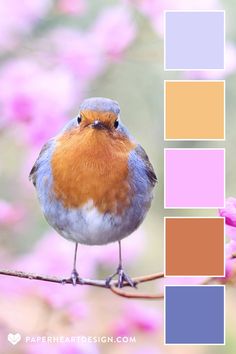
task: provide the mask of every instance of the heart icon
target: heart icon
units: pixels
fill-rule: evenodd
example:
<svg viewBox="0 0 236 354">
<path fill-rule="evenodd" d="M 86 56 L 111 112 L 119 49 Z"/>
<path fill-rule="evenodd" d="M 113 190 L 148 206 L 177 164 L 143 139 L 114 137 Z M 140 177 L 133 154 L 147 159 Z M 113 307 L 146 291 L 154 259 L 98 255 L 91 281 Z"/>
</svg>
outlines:
<svg viewBox="0 0 236 354">
<path fill-rule="evenodd" d="M 13 345 L 16 345 L 21 339 L 21 335 L 18 333 L 15 334 L 9 333 L 7 339 L 8 337 L 8 341 Z"/>
</svg>

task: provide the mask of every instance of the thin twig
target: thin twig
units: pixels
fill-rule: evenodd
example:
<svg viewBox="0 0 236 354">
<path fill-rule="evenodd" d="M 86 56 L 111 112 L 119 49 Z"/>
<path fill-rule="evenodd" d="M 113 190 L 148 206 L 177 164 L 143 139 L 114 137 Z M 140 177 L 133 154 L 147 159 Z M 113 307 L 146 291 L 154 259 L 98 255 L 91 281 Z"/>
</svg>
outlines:
<svg viewBox="0 0 236 354">
<path fill-rule="evenodd" d="M 149 294 L 129 293 L 117 288 L 117 280 L 111 281 L 110 285 L 107 287 L 105 280 L 96 280 L 84 278 L 79 278 L 77 282 L 80 285 L 87 285 L 105 288 L 107 288 L 117 295 L 128 298 L 151 299 L 163 299 L 163 294 L 157 295 Z M 72 284 L 72 278 L 66 278 L 51 276 L 44 275 L 32 273 L 27 273 L 22 271 L 6 270 L 0 270 L 0 275 L 4 275 L 33 280 L 45 281 L 50 282 L 62 284 Z M 141 276 L 132 278 L 132 279 L 136 285 L 142 283 L 151 281 L 165 277 L 163 273 L 156 273 L 149 275 Z M 126 281 L 123 286 L 130 286 Z"/>
<path fill-rule="evenodd" d="M 39 274 L 32 273 L 28 273 L 21 271 L 1 270 L 0 271 L 0 275 L 3 275 L 16 277 L 28 279 L 33 280 L 45 281 L 50 282 L 62 284 L 72 284 L 72 280 L 71 278 L 67 278 L 52 276 L 43 275 Z M 83 278 L 83 279 L 80 278 L 77 282 L 78 284 L 83 285 L 88 285 L 102 287 L 106 287 L 105 285 L 105 281 L 101 280 L 97 280 L 87 279 Z"/>
<path fill-rule="evenodd" d="M 118 288 L 114 286 L 111 286 L 110 289 L 113 293 L 122 297 L 136 299 L 148 299 L 157 300 L 161 300 L 165 297 L 164 296 L 163 294 L 158 294 L 140 293 L 131 293 Z"/>
</svg>

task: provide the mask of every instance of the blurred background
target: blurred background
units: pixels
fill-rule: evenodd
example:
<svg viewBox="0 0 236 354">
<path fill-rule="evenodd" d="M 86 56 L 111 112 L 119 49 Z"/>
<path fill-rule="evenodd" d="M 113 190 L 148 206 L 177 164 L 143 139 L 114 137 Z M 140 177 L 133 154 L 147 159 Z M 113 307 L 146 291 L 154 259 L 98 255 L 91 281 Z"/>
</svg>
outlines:
<svg viewBox="0 0 236 354">
<path fill-rule="evenodd" d="M 226 196 L 236 196 L 236 168 L 235 149 L 236 145 L 235 100 L 234 95 L 236 88 L 236 3 L 228 0 L 21 0 L 0 1 L 0 209 L 0 267 L 52 275 L 69 276 L 72 264 L 74 245 L 60 237 L 48 226 L 41 213 L 33 186 L 28 180 L 28 174 L 44 142 L 57 133 L 69 119 L 76 116 L 82 99 L 93 96 L 102 96 L 116 99 L 121 105 L 121 118 L 131 132 L 146 150 L 155 168 L 159 180 L 152 207 L 143 225 L 132 235 L 123 241 L 123 254 L 125 268 L 131 276 L 149 274 L 163 270 L 163 216 L 179 215 L 216 216 L 218 210 L 163 210 L 163 147 L 226 147 Z M 226 334 L 226 346 L 163 346 L 163 301 L 148 301 L 124 299 L 114 295 L 107 290 L 88 287 L 74 287 L 0 276 L 0 353 L 38 354 L 44 352 L 64 354 L 123 353 L 133 354 L 176 353 L 201 354 L 236 353 L 236 325 L 235 288 L 228 285 L 226 308 L 227 321 Z M 226 79 L 226 142 L 164 142 L 163 134 L 164 110 L 164 79 Z M 163 12 L 168 9 L 226 10 L 226 62 L 224 71 L 164 72 L 163 53 Z M 78 269 L 82 277 L 104 278 L 116 269 L 118 256 L 117 244 L 105 246 L 80 246 L 78 252 Z M 107 344 L 91 343 L 61 344 L 25 344 L 21 342 L 15 347 L 6 341 L 9 332 L 29 336 L 57 335 L 62 336 L 136 336 L 136 343 L 119 343 Z M 140 286 L 140 291 L 158 292 L 163 291 L 163 284 L 154 282 Z M 195 279 L 181 279 L 180 283 L 195 282 Z"/>
</svg>

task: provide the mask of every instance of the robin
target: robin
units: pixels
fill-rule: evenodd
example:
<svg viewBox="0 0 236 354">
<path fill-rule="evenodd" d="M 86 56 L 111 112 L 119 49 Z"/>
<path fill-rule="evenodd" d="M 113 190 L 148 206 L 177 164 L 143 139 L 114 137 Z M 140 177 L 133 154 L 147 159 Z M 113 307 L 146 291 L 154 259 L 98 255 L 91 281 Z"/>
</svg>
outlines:
<svg viewBox="0 0 236 354">
<path fill-rule="evenodd" d="M 105 280 L 108 287 L 113 277 L 118 276 L 118 287 L 122 287 L 125 281 L 131 286 L 135 286 L 134 281 L 123 271 L 121 251 L 121 240 L 132 233 L 142 222 L 151 205 L 153 189 L 157 181 L 156 175 L 145 151 L 133 138 L 120 120 L 120 107 L 116 101 L 106 98 L 95 97 L 87 99 L 81 104 L 78 117 L 69 121 L 59 134 L 49 140 L 43 147 L 30 173 L 29 179 L 34 183 L 43 213 L 48 223 L 62 236 L 67 239 L 75 242 L 75 247 L 73 267 L 71 278 L 73 284 L 80 283 L 81 279 L 76 269 L 76 262 L 78 243 L 89 245 L 102 245 L 117 241 L 119 245 L 119 264 L 116 272 Z"/>
</svg>

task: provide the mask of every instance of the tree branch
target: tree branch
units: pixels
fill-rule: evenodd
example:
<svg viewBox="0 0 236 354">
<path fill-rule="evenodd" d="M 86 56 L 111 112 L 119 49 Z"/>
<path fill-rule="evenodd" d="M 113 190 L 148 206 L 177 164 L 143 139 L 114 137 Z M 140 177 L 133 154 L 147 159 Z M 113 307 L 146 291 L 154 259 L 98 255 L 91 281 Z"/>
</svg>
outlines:
<svg viewBox="0 0 236 354">
<path fill-rule="evenodd" d="M 160 300 L 164 298 L 164 295 L 162 294 L 158 294 L 140 293 L 131 293 L 118 288 L 114 286 L 111 286 L 110 288 L 113 293 L 122 297 L 136 299 L 147 299 L 156 300 Z"/>
<path fill-rule="evenodd" d="M 96 280 L 84 278 L 79 278 L 76 284 L 82 285 L 86 285 L 93 286 L 110 289 L 116 295 L 128 298 L 139 299 L 163 299 L 163 294 L 153 294 L 131 293 L 127 292 L 117 288 L 117 280 L 111 281 L 109 286 L 106 285 L 105 280 Z M 44 281 L 62 284 L 72 284 L 71 278 L 66 278 L 51 276 L 43 275 L 32 273 L 27 273 L 22 271 L 6 270 L 0 270 L 0 275 L 10 276 L 32 280 Z M 136 285 L 147 282 L 162 278 L 164 277 L 164 273 L 156 273 L 149 275 L 141 276 L 132 278 L 132 279 Z M 130 286 L 127 282 L 123 282 L 125 287 Z"/>
</svg>

